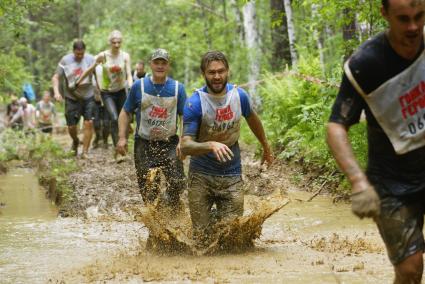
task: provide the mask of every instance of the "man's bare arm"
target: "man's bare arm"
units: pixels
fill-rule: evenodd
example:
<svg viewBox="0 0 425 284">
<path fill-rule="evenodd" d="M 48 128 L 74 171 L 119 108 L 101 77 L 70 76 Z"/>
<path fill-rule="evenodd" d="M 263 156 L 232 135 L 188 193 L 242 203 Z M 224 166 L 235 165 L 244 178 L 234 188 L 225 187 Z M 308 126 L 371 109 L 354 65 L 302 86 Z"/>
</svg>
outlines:
<svg viewBox="0 0 425 284">
<path fill-rule="evenodd" d="M 130 57 L 127 53 L 126 64 L 125 68 L 126 68 L 127 81 L 129 85 L 128 87 L 129 87 L 130 89 L 133 84 L 133 79 L 131 71 L 131 62 Z"/>
<path fill-rule="evenodd" d="M 233 156 L 233 152 L 231 151 L 229 147 L 222 143 L 216 142 L 215 141 L 199 142 L 194 141 L 193 137 L 189 136 L 183 136 L 181 143 L 181 148 L 182 154 L 186 156 L 189 155 L 193 156 L 205 154 L 213 152 L 217 160 L 221 162 L 226 162 L 227 160 L 231 160 Z"/>
<path fill-rule="evenodd" d="M 330 122 L 327 128 L 327 142 L 336 161 L 341 170 L 344 172 L 351 184 L 352 188 L 352 193 L 351 197 L 352 205 L 352 210 L 354 214 L 361 218 L 366 217 L 377 217 L 380 213 L 380 200 L 373 186 L 371 185 L 362 169 L 360 167 L 355 157 L 350 143 L 348 139 L 348 128 L 341 124 Z"/>
<path fill-rule="evenodd" d="M 55 73 L 51 79 L 54 93 L 54 96 L 57 101 L 61 101 L 62 99 L 62 95 L 60 94 L 59 87 L 59 74 Z"/>
<path fill-rule="evenodd" d="M 79 85 L 88 75 L 92 74 L 98 64 L 96 61 L 95 63 L 91 65 L 88 69 L 85 70 L 78 80 L 77 79 L 76 85 Z"/>
<path fill-rule="evenodd" d="M 254 134 L 262 146 L 263 150 L 263 155 L 262 162 L 266 162 L 270 165 L 273 161 L 273 157 L 268 143 L 267 140 L 263 126 L 257 114 L 253 111 L 252 111 L 250 115 L 246 118 L 246 120 L 251 130 Z"/>
<path fill-rule="evenodd" d="M 119 129 L 119 140 L 116 147 L 116 151 L 121 155 L 125 155 L 127 151 L 127 138 L 128 126 L 130 122 L 131 114 L 126 111 L 122 109 L 119 115 L 118 123 Z"/>
<path fill-rule="evenodd" d="M 355 192 L 361 190 L 363 190 L 366 185 L 366 182 L 369 187 L 369 183 L 365 174 L 358 163 L 355 157 L 352 149 L 351 144 L 348 139 L 348 128 L 341 124 L 330 122 L 327 127 L 327 142 L 332 153 L 339 167 L 347 177 L 350 182 L 353 186 L 352 190 Z"/>
</svg>

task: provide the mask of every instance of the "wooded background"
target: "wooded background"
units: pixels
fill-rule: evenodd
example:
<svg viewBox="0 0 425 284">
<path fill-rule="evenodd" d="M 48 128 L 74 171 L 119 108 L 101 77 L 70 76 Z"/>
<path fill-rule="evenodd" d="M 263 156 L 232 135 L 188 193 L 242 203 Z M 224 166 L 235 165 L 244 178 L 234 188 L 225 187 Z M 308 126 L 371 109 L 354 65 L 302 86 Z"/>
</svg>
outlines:
<svg viewBox="0 0 425 284">
<path fill-rule="evenodd" d="M 223 51 L 228 57 L 231 69 L 231 82 L 239 84 L 261 80 L 261 84 L 245 85 L 255 102 L 262 102 L 259 110 L 267 136 L 278 158 L 294 161 L 317 173 L 316 184 L 333 183 L 338 192 L 349 194 L 349 185 L 338 170 L 325 142 L 326 125 L 341 76 L 343 62 L 359 44 L 371 36 L 385 29 L 385 23 L 380 15 L 381 0 L 264 0 L 260 1 L 224 0 L 110 0 L 1 0 L 0 5 L 1 40 L 0 67 L 0 99 L 7 102 L 11 91 L 20 96 L 23 82 L 31 82 L 39 94 L 50 87 L 50 79 L 61 57 L 71 51 L 72 40 L 83 37 L 87 45 L 87 51 L 95 55 L 108 47 L 108 35 L 114 28 L 122 31 L 124 37 L 122 49 L 130 53 L 133 64 L 141 59 L 147 61 L 152 50 L 159 47 L 167 49 L 171 53 L 172 63 L 171 76 L 184 83 L 188 94 L 204 83 L 199 69 L 200 57 L 208 50 L 215 49 Z M 351 143 L 359 161 L 364 167 L 367 157 L 364 121 L 350 130 Z M 245 124 L 242 130 L 242 140 L 248 143 L 256 143 Z"/>
<path fill-rule="evenodd" d="M 172 76 L 185 84 L 189 91 L 202 83 L 199 70 L 200 56 L 209 49 L 222 50 L 229 58 L 232 74 L 232 81 L 239 84 L 257 80 L 269 73 L 283 71 L 287 68 L 296 68 L 300 60 L 319 65 L 319 77 L 330 81 L 340 77 L 342 60 L 351 53 L 353 48 L 373 34 L 383 29 L 383 23 L 379 14 L 380 0 L 264 0 L 260 1 L 222 0 L 18 0 L 1 0 L 0 5 L 1 40 L 0 69 L 0 96 L 12 91 L 19 95 L 24 81 L 32 82 L 38 94 L 49 87 L 51 77 L 60 58 L 71 51 L 71 43 L 76 38 L 83 38 L 87 45 L 87 51 L 94 54 L 108 47 L 107 37 L 112 29 L 122 30 L 124 38 L 122 49 L 130 53 L 133 63 L 141 59 L 147 60 L 151 51 L 159 47 L 168 49 L 172 58 Z"/>
</svg>

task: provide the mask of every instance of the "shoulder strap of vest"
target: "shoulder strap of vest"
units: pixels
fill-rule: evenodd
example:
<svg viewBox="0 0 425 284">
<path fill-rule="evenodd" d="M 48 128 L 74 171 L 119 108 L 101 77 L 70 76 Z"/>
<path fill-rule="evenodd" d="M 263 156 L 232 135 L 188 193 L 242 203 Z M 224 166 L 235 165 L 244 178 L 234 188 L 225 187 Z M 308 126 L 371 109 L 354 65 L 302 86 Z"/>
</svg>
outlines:
<svg viewBox="0 0 425 284">
<path fill-rule="evenodd" d="M 144 95 L 144 78 L 141 78 L 140 82 L 141 80 L 141 94 L 143 98 Z"/>
<path fill-rule="evenodd" d="M 176 79 L 175 84 L 176 82 L 175 89 L 175 96 L 179 97 L 178 96 L 179 83 Z"/>
<path fill-rule="evenodd" d="M 352 85 L 356 90 L 362 97 L 366 97 L 366 94 L 357 82 L 354 77 L 349 67 L 350 58 L 345 62 L 344 66 L 344 70 L 347 77 L 351 83 Z"/>
</svg>

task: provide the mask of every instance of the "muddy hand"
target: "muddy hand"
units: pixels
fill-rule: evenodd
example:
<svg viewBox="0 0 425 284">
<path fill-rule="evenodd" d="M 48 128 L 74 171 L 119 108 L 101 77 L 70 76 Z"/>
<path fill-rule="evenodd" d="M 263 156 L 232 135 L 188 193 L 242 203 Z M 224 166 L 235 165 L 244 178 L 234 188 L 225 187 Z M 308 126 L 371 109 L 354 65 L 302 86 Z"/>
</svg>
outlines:
<svg viewBox="0 0 425 284">
<path fill-rule="evenodd" d="M 54 96 L 55 100 L 59 102 L 63 101 L 62 100 L 62 97 L 60 93 L 55 93 Z"/>
<path fill-rule="evenodd" d="M 98 55 L 97 55 L 95 59 L 97 65 L 100 64 L 102 64 L 104 62 L 105 58 L 105 54 L 103 53 Z"/>
<path fill-rule="evenodd" d="M 120 138 L 116 146 L 116 153 L 117 153 L 123 156 L 126 155 L 127 151 L 127 140 L 124 138 Z"/>
<path fill-rule="evenodd" d="M 363 190 L 354 192 L 351 196 L 352 208 L 353 213 L 360 218 L 369 217 L 377 217 L 380 213 L 380 200 L 373 186 L 369 185 Z"/>
<path fill-rule="evenodd" d="M 270 167 L 274 161 L 274 158 L 272 153 L 269 147 L 265 147 L 267 148 L 264 148 L 262 157 L 261 164 L 265 164 L 264 163 L 268 166 L 266 167 Z"/>
<path fill-rule="evenodd" d="M 186 155 L 183 154 L 181 150 L 181 143 L 179 142 L 176 148 L 176 154 L 178 158 L 182 161 L 185 160 L 186 156 Z"/>
<path fill-rule="evenodd" d="M 209 143 L 211 150 L 214 154 L 217 160 L 221 162 L 231 161 L 234 155 L 233 153 L 228 146 L 222 143 L 213 141 L 210 141 Z"/>
</svg>

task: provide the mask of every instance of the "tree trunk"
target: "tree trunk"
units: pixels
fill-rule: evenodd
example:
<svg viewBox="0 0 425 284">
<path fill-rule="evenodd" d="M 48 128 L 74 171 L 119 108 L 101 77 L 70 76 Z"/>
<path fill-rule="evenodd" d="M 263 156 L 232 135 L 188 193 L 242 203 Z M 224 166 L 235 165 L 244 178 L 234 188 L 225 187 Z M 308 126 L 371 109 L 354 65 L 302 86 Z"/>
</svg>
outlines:
<svg viewBox="0 0 425 284">
<path fill-rule="evenodd" d="M 271 20 L 271 29 L 272 51 L 272 57 L 270 61 L 271 66 L 273 71 L 277 71 L 283 67 L 285 63 L 291 63 L 291 56 L 289 46 L 289 40 L 287 30 L 287 22 L 284 5 L 282 0 L 270 0 Z"/>
<path fill-rule="evenodd" d="M 283 0 L 285 9 L 287 22 L 287 26 L 289 41 L 290 50 L 292 66 L 294 68 L 296 68 L 298 59 L 298 57 L 295 45 L 296 41 L 296 35 L 293 20 L 291 2 L 290 0 Z"/>
<path fill-rule="evenodd" d="M 345 22 L 343 26 L 343 30 L 344 50 L 344 63 L 352 53 L 354 48 L 353 46 L 353 42 L 356 38 L 356 23 L 355 14 L 352 9 L 348 8 L 343 9 L 343 14 L 345 21 Z"/>
<path fill-rule="evenodd" d="M 80 0 L 76 0 L 76 24 L 75 22 L 76 30 L 76 34 L 79 39 L 83 38 L 82 37 L 82 34 L 80 21 L 81 9 L 81 5 Z"/>
<path fill-rule="evenodd" d="M 323 39 L 317 27 L 318 26 L 314 26 L 313 31 L 313 35 L 316 41 L 318 51 L 319 55 L 320 64 L 323 76 L 325 73 L 325 63 L 324 58 L 323 43 Z M 318 10 L 319 6 L 317 4 L 313 4 L 312 7 L 312 16 L 314 19 L 318 19 Z"/>
<path fill-rule="evenodd" d="M 200 0 L 197 0 L 197 4 L 201 7 L 201 11 L 202 21 L 204 25 L 204 33 L 206 40 L 207 45 L 209 50 L 211 50 L 212 46 L 212 43 L 209 31 L 209 21 L 206 14 L 204 5 L 203 4 Z"/>
<path fill-rule="evenodd" d="M 254 106 L 259 106 L 260 102 L 259 98 L 256 94 L 256 90 L 255 83 L 258 79 L 259 73 L 260 58 L 258 52 L 258 41 L 259 43 L 258 32 L 256 22 L 255 0 L 251 0 L 246 3 L 243 7 L 245 38 L 246 45 L 248 49 L 249 69 L 248 82 L 250 83 L 249 88 L 249 92 L 253 98 Z"/>
<path fill-rule="evenodd" d="M 227 5 L 226 0 L 222 0 L 223 16 L 225 22 L 227 22 L 228 18 L 227 17 Z"/>
<path fill-rule="evenodd" d="M 235 0 L 229 0 L 229 2 L 236 20 L 236 30 L 238 37 L 239 35 L 239 40 L 241 43 L 244 42 L 245 38 L 245 33 L 244 29 L 242 25 L 243 21 L 243 15 L 237 4 L 237 1 Z"/>
</svg>

